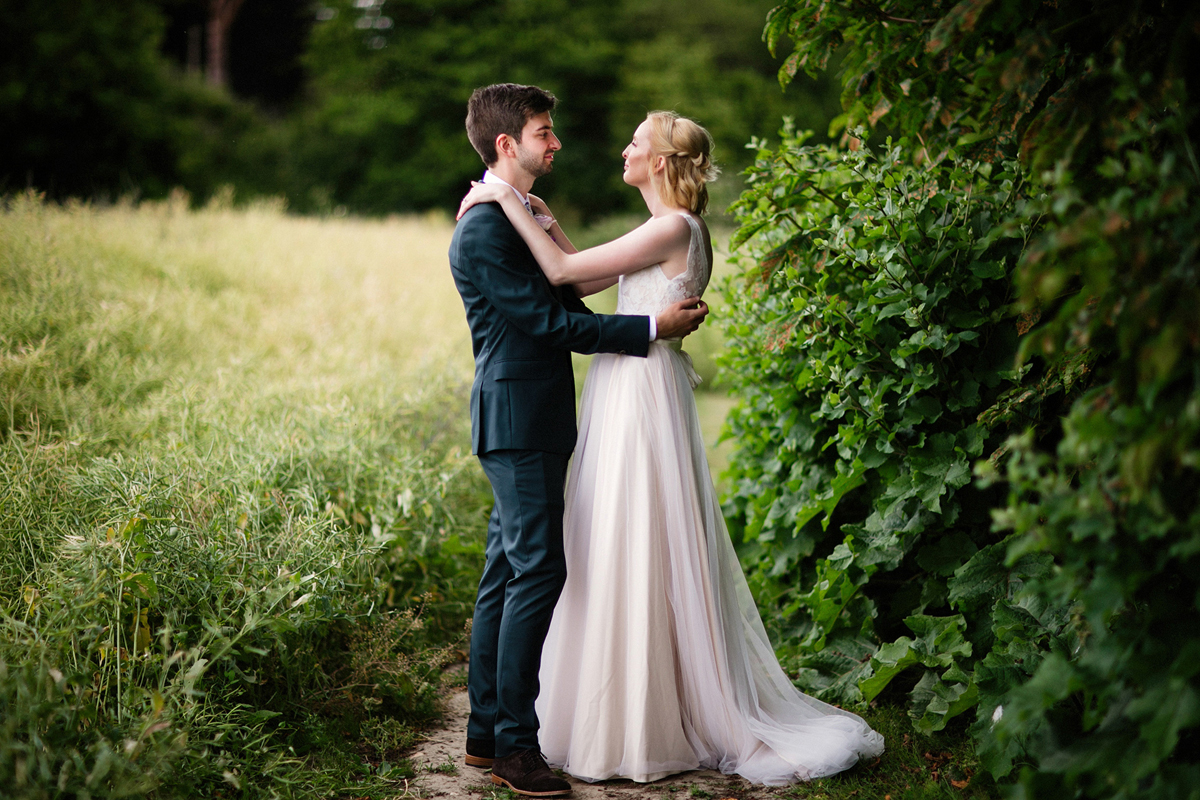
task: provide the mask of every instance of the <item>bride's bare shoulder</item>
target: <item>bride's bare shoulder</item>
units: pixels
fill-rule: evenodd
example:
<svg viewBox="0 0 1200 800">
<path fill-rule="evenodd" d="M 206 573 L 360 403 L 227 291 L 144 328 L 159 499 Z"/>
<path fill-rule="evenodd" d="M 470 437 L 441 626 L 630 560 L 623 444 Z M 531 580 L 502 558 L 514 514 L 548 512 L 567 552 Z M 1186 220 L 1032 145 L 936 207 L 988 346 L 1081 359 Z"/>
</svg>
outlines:
<svg viewBox="0 0 1200 800">
<path fill-rule="evenodd" d="M 687 221 L 681 213 L 673 213 L 650 218 L 637 229 L 651 234 L 658 238 L 666 238 L 683 241 L 690 237 L 690 227 Z"/>
</svg>

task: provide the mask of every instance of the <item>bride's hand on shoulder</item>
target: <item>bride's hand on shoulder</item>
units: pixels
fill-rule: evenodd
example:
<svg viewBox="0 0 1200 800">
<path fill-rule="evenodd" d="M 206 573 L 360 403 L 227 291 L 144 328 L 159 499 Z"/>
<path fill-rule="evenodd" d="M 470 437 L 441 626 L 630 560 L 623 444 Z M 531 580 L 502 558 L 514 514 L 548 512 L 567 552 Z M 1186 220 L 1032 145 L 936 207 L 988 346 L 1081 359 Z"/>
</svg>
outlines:
<svg viewBox="0 0 1200 800">
<path fill-rule="evenodd" d="M 502 202 L 505 193 L 512 190 L 501 184 L 488 184 L 472 181 L 472 188 L 463 199 L 456 215 L 456 220 L 461 219 L 467 210 L 476 204 L 492 202 Z"/>
</svg>

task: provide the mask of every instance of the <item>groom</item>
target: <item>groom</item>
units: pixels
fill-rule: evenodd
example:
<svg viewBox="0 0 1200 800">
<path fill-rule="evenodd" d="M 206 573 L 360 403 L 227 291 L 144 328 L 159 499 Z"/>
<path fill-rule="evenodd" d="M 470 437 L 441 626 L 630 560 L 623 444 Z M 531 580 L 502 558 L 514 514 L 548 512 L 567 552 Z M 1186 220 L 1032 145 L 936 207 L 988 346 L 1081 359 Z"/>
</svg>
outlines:
<svg viewBox="0 0 1200 800">
<path fill-rule="evenodd" d="M 472 446 L 494 491 L 494 507 L 489 521 L 484 569 L 477 596 L 471 638 L 468 688 L 471 706 L 466 745 L 466 764 L 493 769 L 492 781 L 527 796 L 552 797 L 570 794 L 570 785 L 551 771 L 540 755 L 535 702 L 542 647 L 566 573 L 563 542 L 564 489 L 568 461 L 576 442 L 574 380 L 570 352 L 607 352 L 645 358 L 650 340 L 683 336 L 697 328 L 709 309 L 697 299 L 680 302 L 657 317 L 593 315 L 570 286 L 552 287 L 500 207 L 493 203 L 470 207 L 456 227 L 449 252 L 451 270 L 467 314 L 476 366 L 471 396 Z M 469 100 L 466 124 L 469 139 L 487 167 L 484 181 L 506 183 L 525 203 L 535 179 L 550 172 L 560 143 L 553 131 L 554 95 L 533 86 L 498 84 L 477 89 Z"/>
</svg>

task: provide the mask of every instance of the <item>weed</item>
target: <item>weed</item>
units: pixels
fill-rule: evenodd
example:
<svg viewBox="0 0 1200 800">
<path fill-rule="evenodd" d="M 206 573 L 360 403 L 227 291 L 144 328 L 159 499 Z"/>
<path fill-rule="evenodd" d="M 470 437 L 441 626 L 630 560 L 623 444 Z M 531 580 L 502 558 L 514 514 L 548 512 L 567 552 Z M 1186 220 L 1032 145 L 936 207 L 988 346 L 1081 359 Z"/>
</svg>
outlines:
<svg viewBox="0 0 1200 800">
<path fill-rule="evenodd" d="M 521 796 L 507 787 L 490 783 L 474 785 L 468 787 L 471 793 L 481 795 L 483 800 L 522 800 Z"/>
<path fill-rule="evenodd" d="M 392 716 L 369 717 L 361 722 L 358 733 L 360 741 L 378 754 L 379 760 L 390 758 L 397 759 L 417 741 L 417 735 L 411 726 Z"/>
<path fill-rule="evenodd" d="M 454 776 L 458 774 L 458 766 L 451 760 L 447 759 L 445 762 L 436 765 L 432 764 L 427 764 L 425 768 L 427 772 Z"/>
</svg>

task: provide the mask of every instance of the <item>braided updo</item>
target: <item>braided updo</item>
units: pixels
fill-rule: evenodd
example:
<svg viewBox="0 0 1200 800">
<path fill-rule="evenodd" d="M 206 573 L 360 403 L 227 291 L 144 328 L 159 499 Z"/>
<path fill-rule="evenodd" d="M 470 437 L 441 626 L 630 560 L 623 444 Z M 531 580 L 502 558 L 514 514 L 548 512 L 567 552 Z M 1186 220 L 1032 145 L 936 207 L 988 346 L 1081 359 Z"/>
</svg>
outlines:
<svg viewBox="0 0 1200 800">
<path fill-rule="evenodd" d="M 670 111 L 654 111 L 647 115 L 650 131 L 649 144 L 652 163 L 656 163 L 659 156 L 665 157 L 665 169 L 660 172 L 652 170 L 650 179 L 660 198 L 668 204 L 685 208 L 696 214 L 703 214 L 708 202 L 707 182 L 715 180 L 720 172 L 711 159 L 713 141 L 709 132 L 693 121 Z"/>
</svg>

